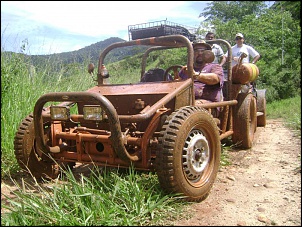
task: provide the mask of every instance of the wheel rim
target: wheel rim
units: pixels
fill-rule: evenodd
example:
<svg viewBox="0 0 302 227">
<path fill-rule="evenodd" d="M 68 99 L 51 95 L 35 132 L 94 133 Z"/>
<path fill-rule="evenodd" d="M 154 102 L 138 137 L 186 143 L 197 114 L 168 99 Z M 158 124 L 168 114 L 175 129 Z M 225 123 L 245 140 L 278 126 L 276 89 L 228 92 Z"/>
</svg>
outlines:
<svg viewBox="0 0 302 227">
<path fill-rule="evenodd" d="M 193 183 L 198 181 L 200 178 L 202 174 L 207 167 L 209 163 L 210 159 L 210 150 L 207 139 L 206 138 L 202 133 L 201 131 L 197 130 L 192 130 L 186 140 L 185 145 L 183 151 L 183 168 L 187 179 Z"/>
</svg>

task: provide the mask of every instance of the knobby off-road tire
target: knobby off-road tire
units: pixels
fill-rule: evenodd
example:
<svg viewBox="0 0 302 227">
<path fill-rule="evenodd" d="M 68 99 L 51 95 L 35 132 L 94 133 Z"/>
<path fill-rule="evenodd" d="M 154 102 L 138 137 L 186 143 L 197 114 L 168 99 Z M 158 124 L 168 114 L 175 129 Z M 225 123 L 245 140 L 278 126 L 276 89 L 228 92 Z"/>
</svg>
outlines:
<svg viewBox="0 0 302 227">
<path fill-rule="evenodd" d="M 185 196 L 185 200 L 198 202 L 204 200 L 208 195 L 216 178 L 220 163 L 221 145 L 217 126 L 214 121 L 212 116 L 205 109 L 197 107 L 187 106 L 175 111 L 166 119 L 159 136 L 159 145 L 156 157 L 156 170 L 161 187 L 168 193 L 178 193 Z"/>
<path fill-rule="evenodd" d="M 38 154 L 35 149 L 35 136 L 34 129 L 33 116 L 34 115 L 30 114 L 22 121 L 16 133 L 14 140 L 14 146 L 15 154 L 17 161 L 21 168 L 28 172 L 38 179 L 45 178 L 49 178 L 53 179 L 57 177 L 60 173 L 60 169 L 59 165 L 62 166 L 67 166 L 71 167 L 76 163 L 57 163 L 55 162 L 44 154 Z"/>
<path fill-rule="evenodd" d="M 257 125 L 257 115 L 256 98 L 250 93 L 239 93 L 237 99 L 238 103 L 235 107 L 234 105 L 233 126 L 234 133 L 232 136 L 232 142 L 242 148 L 247 149 L 251 148 L 253 143 L 254 135 Z"/>
</svg>

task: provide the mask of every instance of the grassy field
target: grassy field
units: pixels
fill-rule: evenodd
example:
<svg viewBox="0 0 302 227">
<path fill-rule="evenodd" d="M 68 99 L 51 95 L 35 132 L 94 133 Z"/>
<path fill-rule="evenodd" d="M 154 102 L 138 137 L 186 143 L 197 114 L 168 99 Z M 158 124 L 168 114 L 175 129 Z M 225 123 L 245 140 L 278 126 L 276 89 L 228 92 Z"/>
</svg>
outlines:
<svg viewBox="0 0 302 227">
<path fill-rule="evenodd" d="M 297 135 L 301 136 L 301 96 L 299 96 L 292 98 L 283 100 L 275 101 L 272 102 L 267 105 L 267 118 L 270 119 L 281 118 L 285 120 L 285 123 L 287 127 L 294 130 L 299 134 Z"/>
<path fill-rule="evenodd" d="M 63 178 L 64 184 L 54 181 L 52 187 L 42 186 L 33 180 L 32 184 L 26 182 L 18 183 L 11 177 L 12 182 L 20 189 L 14 192 L 16 199 L 9 199 L 9 203 L 1 204 L 2 208 L 6 208 L 10 211 L 1 215 L 1 225 L 166 225 L 172 222 L 175 216 L 186 215 L 183 210 L 186 203 L 180 201 L 178 195 L 169 195 L 163 194 L 155 173 L 139 173 L 130 168 L 127 173 L 121 173 L 117 170 L 106 171 L 96 168 L 89 177 L 83 175 L 77 180 L 70 171 L 66 171 Z M 56 73 L 52 73 L 47 65 L 41 69 L 33 67 L 27 59 L 19 55 L 8 56 L 1 53 L 1 173 L 1 177 L 6 179 L 20 171 L 14 155 L 13 141 L 17 129 L 21 121 L 32 112 L 36 100 L 42 95 L 48 92 L 63 91 L 84 91 L 96 84 L 86 70 L 88 63 L 82 66 L 78 66 L 66 69 L 66 66 L 60 66 Z M 289 99 L 277 101 L 267 104 L 267 119 L 283 118 L 287 127 L 296 131 L 299 136 L 301 132 L 301 96 Z M 227 155 L 223 151 L 221 165 L 228 165 Z M 135 72 L 131 72 L 132 75 L 139 75 L 139 69 Z M 38 193 L 33 193 L 34 189 Z"/>
</svg>

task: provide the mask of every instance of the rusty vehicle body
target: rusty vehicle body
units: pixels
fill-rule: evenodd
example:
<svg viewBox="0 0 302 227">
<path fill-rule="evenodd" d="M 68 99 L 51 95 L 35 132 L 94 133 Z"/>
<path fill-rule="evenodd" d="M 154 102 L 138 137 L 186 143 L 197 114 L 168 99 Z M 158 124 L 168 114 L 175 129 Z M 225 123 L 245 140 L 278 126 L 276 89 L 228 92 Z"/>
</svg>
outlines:
<svg viewBox="0 0 302 227">
<path fill-rule="evenodd" d="M 207 196 L 214 183 L 220 165 L 221 145 L 221 140 L 231 137 L 234 143 L 238 143 L 244 148 L 251 148 L 254 134 L 257 127 L 257 117 L 261 120 L 258 126 L 265 126 L 265 91 L 259 91 L 258 95 L 251 92 L 244 92 L 241 84 L 233 84 L 232 79 L 231 61 L 226 62 L 228 67 L 226 80 L 224 84 L 224 100 L 220 102 L 208 102 L 204 100 L 195 100 L 193 89 L 193 49 L 191 41 L 183 35 L 169 35 L 146 38 L 112 44 L 103 50 L 99 58 L 97 78 L 97 85 L 83 92 L 59 92 L 44 94 L 37 100 L 32 114 L 28 115 L 21 123 L 15 137 L 15 152 L 18 162 L 22 168 L 30 170 L 34 176 L 56 178 L 60 172 L 60 166 L 73 166 L 77 163 L 93 163 L 100 166 L 122 167 L 127 168 L 132 165 L 139 170 L 153 171 L 157 173 L 160 184 L 164 190 L 183 194 L 189 201 L 201 201 Z M 184 48 L 187 54 L 187 67 L 190 78 L 186 80 L 179 80 L 147 82 L 141 82 L 126 84 L 108 84 L 101 72 L 105 57 L 111 50 L 122 47 L 141 45 L 149 46 L 142 58 L 142 77 L 145 70 L 147 57 L 150 52 L 167 48 Z M 226 40 L 215 40 L 207 42 L 221 44 L 226 46 L 231 60 L 231 46 Z M 218 115 L 213 114 L 217 107 L 222 108 Z"/>
</svg>

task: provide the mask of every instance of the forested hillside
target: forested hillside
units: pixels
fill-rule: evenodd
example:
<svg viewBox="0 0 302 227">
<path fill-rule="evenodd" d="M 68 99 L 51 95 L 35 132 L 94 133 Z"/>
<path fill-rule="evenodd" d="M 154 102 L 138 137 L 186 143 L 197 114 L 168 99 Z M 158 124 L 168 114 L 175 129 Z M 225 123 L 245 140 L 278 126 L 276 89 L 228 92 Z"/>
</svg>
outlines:
<svg viewBox="0 0 302 227">
<path fill-rule="evenodd" d="M 102 41 L 98 42 L 89 46 L 82 48 L 76 51 L 66 52 L 56 54 L 46 55 L 31 55 L 30 57 L 33 65 L 38 65 L 47 62 L 51 59 L 55 62 L 60 62 L 64 64 L 78 63 L 82 63 L 88 61 L 96 63 L 98 61 L 101 51 L 113 43 L 122 42 L 126 41 L 117 37 L 112 37 Z M 130 56 L 135 54 L 140 51 L 131 47 L 128 47 L 118 51 L 112 51 L 106 60 L 107 63 L 112 62 L 118 61 L 122 59 L 127 56 Z"/>
</svg>

